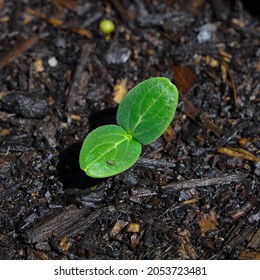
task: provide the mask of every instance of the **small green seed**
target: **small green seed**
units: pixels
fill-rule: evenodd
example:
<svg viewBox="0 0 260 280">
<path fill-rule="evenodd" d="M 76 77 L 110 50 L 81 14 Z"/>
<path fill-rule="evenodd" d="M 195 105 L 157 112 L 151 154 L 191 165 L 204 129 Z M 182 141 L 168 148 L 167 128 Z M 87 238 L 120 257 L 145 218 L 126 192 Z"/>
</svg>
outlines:
<svg viewBox="0 0 260 280">
<path fill-rule="evenodd" d="M 113 22 L 111 20 L 105 19 L 101 21 L 99 25 L 100 30 L 104 33 L 106 34 L 110 34 L 111 33 L 115 30 L 115 26 Z"/>
</svg>

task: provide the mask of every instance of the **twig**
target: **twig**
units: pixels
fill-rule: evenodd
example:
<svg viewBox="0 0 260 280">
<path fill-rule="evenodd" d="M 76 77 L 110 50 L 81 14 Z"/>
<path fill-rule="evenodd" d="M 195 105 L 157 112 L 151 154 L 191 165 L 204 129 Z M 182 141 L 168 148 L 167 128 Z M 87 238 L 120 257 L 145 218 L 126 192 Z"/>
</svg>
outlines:
<svg viewBox="0 0 260 280">
<path fill-rule="evenodd" d="M 146 158 L 140 157 L 136 164 L 136 165 L 151 169 L 157 168 L 157 170 L 163 170 L 166 168 L 164 167 L 171 168 L 175 168 L 176 166 L 176 164 L 172 162 L 169 162 L 165 160 L 158 160 Z"/>
<path fill-rule="evenodd" d="M 211 178 L 207 178 L 197 179 L 187 180 L 170 184 L 167 185 L 162 187 L 162 190 L 167 191 L 176 191 L 184 189 L 188 189 L 192 188 L 203 187 L 213 185 L 222 185 L 239 182 L 243 179 L 245 175 L 243 174 L 236 174 L 232 175 L 228 175 Z"/>
<path fill-rule="evenodd" d="M 35 45 L 39 38 L 34 35 L 29 38 L 21 43 L 20 43 L 16 45 L 7 53 L 2 56 L 0 60 L 0 70 L 4 67 L 12 62 L 17 58 L 20 56 L 34 45 Z"/>
<path fill-rule="evenodd" d="M 86 65 L 90 57 L 90 55 L 92 47 L 87 43 L 82 47 L 80 58 L 74 74 L 72 82 L 68 90 L 67 107 L 69 112 L 73 111 L 76 102 L 80 95 L 84 94 L 85 89 L 88 81 L 87 77 L 87 73 L 85 70 Z"/>
<path fill-rule="evenodd" d="M 63 209 L 60 209 L 51 215 L 47 217 L 47 218 L 26 231 L 23 235 L 24 238 L 27 243 L 36 243 L 47 239 L 51 237 L 54 231 L 55 233 L 60 234 L 68 229 L 77 223 L 82 217 L 86 216 L 89 212 L 89 208 L 85 207 L 78 209 L 75 205 L 71 205 Z"/>
<path fill-rule="evenodd" d="M 115 0 L 111 0 L 112 5 L 114 6 L 119 15 L 123 21 L 124 23 L 128 25 L 129 21 L 128 23 L 128 15 L 126 11 L 121 2 L 122 1 Z"/>
<path fill-rule="evenodd" d="M 248 123 L 248 119 L 246 120 L 241 120 L 239 121 L 234 125 L 220 138 L 219 138 L 215 144 L 216 149 L 217 148 L 222 146 L 226 144 L 236 133 L 240 131 L 246 127 Z"/>
</svg>

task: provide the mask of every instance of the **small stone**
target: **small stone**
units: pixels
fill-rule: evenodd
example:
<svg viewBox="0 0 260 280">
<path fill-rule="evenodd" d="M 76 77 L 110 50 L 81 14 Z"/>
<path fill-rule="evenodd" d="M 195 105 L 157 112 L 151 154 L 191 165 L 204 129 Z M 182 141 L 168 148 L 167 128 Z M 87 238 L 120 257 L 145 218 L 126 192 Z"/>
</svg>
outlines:
<svg viewBox="0 0 260 280">
<path fill-rule="evenodd" d="M 58 64 L 58 62 L 56 58 L 54 57 L 52 57 L 48 59 L 48 65 L 53 68 L 57 66 Z"/>
<path fill-rule="evenodd" d="M 197 38 L 199 43 L 203 43 L 211 40 L 213 35 L 215 32 L 217 28 L 215 24 L 209 23 L 204 25 L 199 28 L 199 35 L 198 33 Z"/>
<path fill-rule="evenodd" d="M 123 64 L 127 62 L 131 54 L 131 50 L 126 47 L 122 46 L 122 45 L 117 43 L 113 43 L 110 47 L 105 56 L 106 62 L 109 64 Z"/>
</svg>

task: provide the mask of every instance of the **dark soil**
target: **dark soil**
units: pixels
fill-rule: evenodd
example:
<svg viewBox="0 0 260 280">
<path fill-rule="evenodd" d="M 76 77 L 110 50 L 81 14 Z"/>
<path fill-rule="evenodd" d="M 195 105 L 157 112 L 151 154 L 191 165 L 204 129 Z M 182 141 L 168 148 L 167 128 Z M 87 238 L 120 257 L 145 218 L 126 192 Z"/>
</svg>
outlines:
<svg viewBox="0 0 260 280">
<path fill-rule="evenodd" d="M 259 198 L 260 153 L 259 58 L 260 34 L 258 1 L 243 1 L 189 0 L 84 1 L 68 0 L 44 1 L 10 1 L 0 0 L 0 55 L 0 259 L 260 259 Z M 167 76 L 179 87 L 180 101 L 176 115 L 167 131 L 154 143 L 144 147 L 140 160 L 126 172 L 104 180 L 89 179 L 78 167 L 78 156 L 82 141 L 89 131 L 102 124 L 115 122 L 116 105 L 113 94 L 115 85 L 127 79 L 126 85 L 128 90 L 140 81 L 155 76 Z M 103 35 L 97 26 L 103 18 L 109 18 L 116 24 L 116 30 L 109 38 Z"/>
</svg>

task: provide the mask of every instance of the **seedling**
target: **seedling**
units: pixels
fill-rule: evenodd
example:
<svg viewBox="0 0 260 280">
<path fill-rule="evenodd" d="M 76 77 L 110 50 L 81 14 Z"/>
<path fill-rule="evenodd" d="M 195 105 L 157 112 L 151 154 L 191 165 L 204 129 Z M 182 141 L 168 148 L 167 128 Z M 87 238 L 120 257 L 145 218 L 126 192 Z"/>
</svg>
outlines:
<svg viewBox="0 0 260 280">
<path fill-rule="evenodd" d="M 98 178 L 102 178 L 115 175 L 124 171 L 133 165 L 138 159 L 141 153 L 142 145 L 146 145 L 151 143 L 161 136 L 172 120 L 175 113 L 178 101 L 178 91 L 175 85 L 170 82 L 170 80 L 164 77 L 159 77 L 155 78 L 151 78 L 140 83 L 130 90 L 119 105 L 116 118 L 118 125 L 110 125 L 100 126 L 88 134 L 83 143 L 80 153 L 80 168 L 85 171 L 88 176 Z"/>
</svg>

